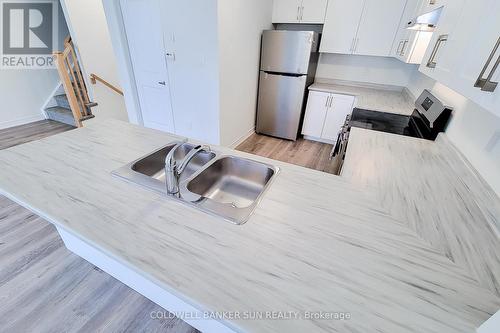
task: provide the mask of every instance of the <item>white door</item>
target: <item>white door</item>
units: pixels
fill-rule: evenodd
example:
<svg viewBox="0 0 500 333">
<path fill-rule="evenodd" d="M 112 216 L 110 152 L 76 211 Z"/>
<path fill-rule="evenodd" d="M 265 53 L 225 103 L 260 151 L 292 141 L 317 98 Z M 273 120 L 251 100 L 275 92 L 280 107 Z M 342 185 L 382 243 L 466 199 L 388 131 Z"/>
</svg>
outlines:
<svg viewBox="0 0 500 333">
<path fill-rule="evenodd" d="M 320 138 L 322 133 L 324 123 L 327 110 L 331 95 L 328 93 L 314 91 L 310 91 L 308 97 L 307 105 L 305 114 L 304 123 L 302 129 L 302 134 L 305 135 Z"/>
<path fill-rule="evenodd" d="M 300 19 L 300 23 L 315 24 L 322 24 L 324 23 L 326 11 L 328 0 L 303 0 L 302 3 L 301 15 Z"/>
<path fill-rule="evenodd" d="M 362 13 L 364 0 L 351 0 L 347 1 L 343 0 L 329 0 L 326 13 L 322 39 L 320 46 L 320 52 L 351 54 L 355 40 L 358 27 Z"/>
<path fill-rule="evenodd" d="M 158 0 L 121 0 L 121 5 L 125 27 L 138 94 L 143 122 L 144 126 L 173 133 L 175 132 L 168 77 L 168 73 L 164 51 L 162 28 Z"/>
<path fill-rule="evenodd" d="M 352 113 L 353 106 L 354 102 L 354 96 L 335 94 L 333 93 L 331 102 L 329 103 L 329 107 L 327 111 L 321 138 L 334 141 L 338 140 L 337 139 L 338 133 L 345 122 L 346 116 Z"/>
<path fill-rule="evenodd" d="M 273 6 L 272 23 L 298 23 L 300 20 L 301 8 L 302 0 L 273 0 Z"/>
<path fill-rule="evenodd" d="M 354 53 L 360 55 L 383 56 L 390 56 L 392 45 L 399 28 L 400 21 L 406 4 L 406 0 L 365 0 L 365 3 L 355 42 Z"/>
</svg>

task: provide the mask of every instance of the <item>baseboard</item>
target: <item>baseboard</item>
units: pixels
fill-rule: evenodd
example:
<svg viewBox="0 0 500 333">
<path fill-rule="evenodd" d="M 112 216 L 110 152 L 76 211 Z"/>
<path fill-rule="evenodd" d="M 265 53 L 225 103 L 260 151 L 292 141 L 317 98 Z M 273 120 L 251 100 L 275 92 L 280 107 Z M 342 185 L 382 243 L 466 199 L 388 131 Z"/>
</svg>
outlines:
<svg viewBox="0 0 500 333">
<path fill-rule="evenodd" d="M 233 149 L 235 148 L 242 143 L 247 139 L 253 134 L 255 133 L 255 127 L 252 127 L 249 131 L 239 138 L 232 143 L 230 144 L 229 148 Z"/>
<path fill-rule="evenodd" d="M 336 141 L 332 140 L 325 139 L 312 136 L 304 135 L 303 134 L 303 138 L 306 140 L 315 141 L 328 144 L 335 145 Z"/>
<path fill-rule="evenodd" d="M 2 122 L 0 122 L 0 129 L 3 129 L 17 126 L 29 123 L 46 119 L 44 115 L 45 114 L 40 114 L 38 115 L 37 115 L 26 117 L 16 119 Z"/>
</svg>

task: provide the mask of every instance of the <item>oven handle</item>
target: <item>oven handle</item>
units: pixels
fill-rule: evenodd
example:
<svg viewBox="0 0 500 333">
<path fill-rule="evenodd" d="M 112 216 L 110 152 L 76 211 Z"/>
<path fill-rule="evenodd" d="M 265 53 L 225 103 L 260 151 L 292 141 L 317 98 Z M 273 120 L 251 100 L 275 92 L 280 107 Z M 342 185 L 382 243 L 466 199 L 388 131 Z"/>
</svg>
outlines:
<svg viewBox="0 0 500 333">
<path fill-rule="evenodd" d="M 341 149 L 343 142 L 348 138 L 349 124 L 351 116 L 352 115 L 347 115 L 344 124 L 338 133 L 337 140 L 335 145 L 331 153 L 330 159 L 331 158 L 336 157 L 339 153 Z"/>
</svg>

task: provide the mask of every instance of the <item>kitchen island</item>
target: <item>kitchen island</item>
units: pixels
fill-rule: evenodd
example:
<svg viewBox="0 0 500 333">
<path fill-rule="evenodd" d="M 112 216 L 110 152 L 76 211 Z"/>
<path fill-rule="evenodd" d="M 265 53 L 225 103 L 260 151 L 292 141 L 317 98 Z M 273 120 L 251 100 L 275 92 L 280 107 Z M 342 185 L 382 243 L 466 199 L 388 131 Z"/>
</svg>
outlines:
<svg viewBox="0 0 500 333">
<path fill-rule="evenodd" d="M 253 159 L 277 166 L 281 170 L 246 225 L 234 225 L 182 203 L 112 176 L 112 171 L 178 138 L 174 136 L 121 122 L 109 120 L 88 122 L 86 127 L 0 152 L 0 192 L 53 223 L 69 243 L 81 245 L 70 249 L 95 264 L 171 311 L 190 308 L 211 315 L 209 319 L 183 318 L 190 324 L 205 331 L 266 332 L 471 332 L 499 309 L 500 298 L 477 281 L 471 273 L 424 239 L 380 202 L 380 196 L 372 184 L 357 184 L 351 180 L 220 147 L 211 147 L 216 151 Z M 135 273 L 135 280 L 128 280 L 123 270 Z M 254 317 L 251 321 L 244 314 Z"/>
</svg>

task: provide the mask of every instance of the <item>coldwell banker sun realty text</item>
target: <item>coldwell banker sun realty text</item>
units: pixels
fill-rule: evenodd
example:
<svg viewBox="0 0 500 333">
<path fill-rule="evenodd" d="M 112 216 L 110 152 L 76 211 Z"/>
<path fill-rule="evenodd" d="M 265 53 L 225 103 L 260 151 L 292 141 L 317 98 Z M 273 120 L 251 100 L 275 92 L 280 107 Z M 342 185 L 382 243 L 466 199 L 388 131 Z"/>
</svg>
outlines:
<svg viewBox="0 0 500 333">
<path fill-rule="evenodd" d="M 0 67 L 3 69 L 41 69 L 54 68 L 54 62 L 52 56 L 53 51 L 57 50 L 58 4 L 56 0 L 51 0 L 37 1 L 35 0 L 27 1 L 0 0 L 1 8 L 1 55 L 1 62 Z"/>
</svg>

